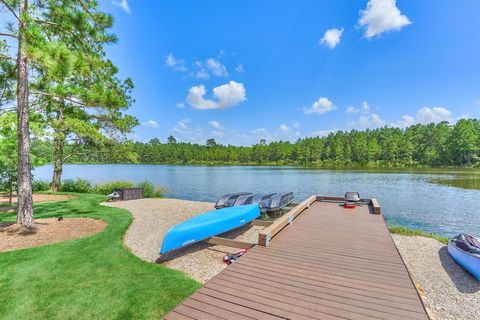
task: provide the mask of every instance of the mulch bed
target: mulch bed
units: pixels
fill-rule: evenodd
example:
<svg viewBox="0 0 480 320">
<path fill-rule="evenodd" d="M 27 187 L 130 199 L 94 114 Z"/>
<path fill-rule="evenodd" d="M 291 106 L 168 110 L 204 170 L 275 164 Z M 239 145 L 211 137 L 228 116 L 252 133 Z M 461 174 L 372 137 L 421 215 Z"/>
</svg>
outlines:
<svg viewBox="0 0 480 320">
<path fill-rule="evenodd" d="M 45 194 L 33 194 L 33 201 L 36 202 L 44 202 L 61 201 L 68 200 L 76 197 L 73 196 L 67 195 L 57 195 L 51 194 L 53 195 Z M 14 194 L 12 199 L 14 205 L 10 206 L 0 206 L 0 213 L 8 213 L 15 212 L 16 207 L 15 205 L 17 198 L 18 197 Z M 0 193 L 0 204 L 8 204 L 9 200 L 9 195 L 4 193 Z"/>
<path fill-rule="evenodd" d="M 37 202 L 60 201 L 67 200 L 74 198 L 74 196 L 66 195 L 46 194 L 33 194 L 33 202 Z M 8 203 L 9 199 L 9 194 L 4 193 L 0 193 L 0 203 Z M 13 202 L 16 202 L 17 198 L 17 197 L 14 193 L 13 198 Z"/>
<path fill-rule="evenodd" d="M 59 221 L 57 218 L 50 218 L 46 219 L 39 219 L 35 221 L 35 227 L 31 229 L 26 229 L 13 222 L 6 222 L 0 223 L 0 252 L 10 251 L 20 249 L 39 246 L 87 236 L 97 233 L 103 230 L 107 225 L 104 221 L 88 218 L 66 218 Z"/>
</svg>

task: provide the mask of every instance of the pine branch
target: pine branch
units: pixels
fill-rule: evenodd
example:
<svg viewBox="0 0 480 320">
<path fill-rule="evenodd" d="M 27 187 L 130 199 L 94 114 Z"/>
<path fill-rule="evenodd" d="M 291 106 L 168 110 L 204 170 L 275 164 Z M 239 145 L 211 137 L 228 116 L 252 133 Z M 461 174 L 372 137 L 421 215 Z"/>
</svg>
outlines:
<svg viewBox="0 0 480 320">
<path fill-rule="evenodd" d="M 85 107 L 92 107 L 92 105 L 89 105 L 77 100 L 72 98 L 59 96 L 55 94 L 51 93 L 36 91 L 30 91 L 29 94 L 36 95 L 40 95 L 47 96 L 59 99 L 68 101 L 75 104 Z"/>
<path fill-rule="evenodd" d="M 14 8 L 9 7 L 11 6 L 7 4 L 4 0 L 0 0 L 1 4 L 2 2 L 4 6 L 13 14 L 16 19 L 20 22 L 20 18 L 19 17 L 13 9 Z"/>
<path fill-rule="evenodd" d="M 15 62 L 16 58 L 11 57 L 7 55 L 0 54 L 0 59 L 5 59 L 14 60 Z"/>
<path fill-rule="evenodd" d="M 77 153 L 72 153 L 68 155 L 63 158 L 63 162 L 64 162 L 69 158 L 75 155 L 83 155 L 88 153 L 84 152 L 75 152 Z"/>
<path fill-rule="evenodd" d="M 67 32 L 68 32 L 77 38 L 83 48 L 86 48 L 86 44 L 85 43 L 83 38 L 82 40 L 82 37 L 75 33 L 74 30 L 66 28 L 60 24 L 49 21 L 39 19 L 35 19 L 32 21 L 39 23 L 41 23 L 53 26 L 61 29 Z"/>
<path fill-rule="evenodd" d="M 13 34 L 8 33 L 4 33 L 0 32 L 0 36 L 4 36 L 16 38 L 18 39 L 18 36 Z"/>
<path fill-rule="evenodd" d="M 87 14 L 91 17 L 94 22 L 95 22 L 96 19 L 95 18 L 90 12 L 83 1 L 82 0 L 78 0 L 78 1 Z"/>
</svg>

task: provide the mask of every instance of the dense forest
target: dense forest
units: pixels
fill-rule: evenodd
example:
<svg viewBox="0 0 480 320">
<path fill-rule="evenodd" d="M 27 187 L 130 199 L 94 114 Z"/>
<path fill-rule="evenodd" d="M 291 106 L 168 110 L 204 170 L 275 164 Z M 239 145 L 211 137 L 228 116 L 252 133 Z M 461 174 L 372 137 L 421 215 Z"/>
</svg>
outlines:
<svg viewBox="0 0 480 320">
<path fill-rule="evenodd" d="M 299 139 L 295 142 L 281 141 L 266 143 L 265 139 L 252 146 L 227 146 L 219 144 L 213 139 L 208 139 L 204 145 L 179 142 L 171 135 L 164 144 L 156 137 L 147 143 L 137 142 L 122 146 L 122 151 L 114 148 L 100 150 L 81 145 L 69 145 L 65 148 L 70 162 L 114 163 L 119 162 L 200 164 L 243 164 L 321 166 L 361 166 L 384 167 L 480 166 L 480 119 L 461 119 L 454 126 L 445 121 L 437 124 L 416 124 L 404 129 L 388 127 L 363 131 L 351 130 L 332 133 L 325 137 L 311 137 Z M 53 146 L 48 142 L 43 142 L 36 147 L 43 149 L 41 153 L 47 155 L 52 153 Z"/>
</svg>

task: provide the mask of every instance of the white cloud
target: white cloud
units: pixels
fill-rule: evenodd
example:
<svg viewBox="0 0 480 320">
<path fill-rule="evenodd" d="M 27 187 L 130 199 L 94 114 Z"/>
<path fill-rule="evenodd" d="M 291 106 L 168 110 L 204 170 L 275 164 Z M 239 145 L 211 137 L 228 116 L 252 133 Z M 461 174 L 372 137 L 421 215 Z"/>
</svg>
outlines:
<svg viewBox="0 0 480 320">
<path fill-rule="evenodd" d="M 348 106 L 346 110 L 346 113 L 349 114 L 354 114 L 358 113 L 358 109 L 353 106 Z"/>
<path fill-rule="evenodd" d="M 158 128 L 159 126 L 159 124 L 154 120 L 149 120 L 144 122 L 143 121 L 142 126 L 149 128 Z"/>
<path fill-rule="evenodd" d="M 442 107 L 436 107 L 430 108 L 428 107 L 424 107 L 419 110 L 418 111 L 416 116 L 417 122 L 424 124 L 432 123 L 437 123 L 442 121 L 446 121 L 451 122 L 452 120 L 452 113 L 448 110 Z"/>
<path fill-rule="evenodd" d="M 309 108 L 305 108 L 304 111 L 305 114 L 323 114 L 332 111 L 336 109 L 336 107 L 328 98 L 324 97 L 320 97 L 319 99 L 312 104 Z"/>
<path fill-rule="evenodd" d="M 173 53 L 169 53 L 166 58 L 165 63 L 166 66 L 171 68 L 175 71 L 184 72 L 188 72 L 188 68 L 187 68 L 184 60 L 176 58 L 174 54 Z"/>
<path fill-rule="evenodd" d="M 320 39 L 319 43 L 320 45 L 324 45 L 330 48 L 331 49 L 335 48 L 340 42 L 341 37 L 343 32 L 343 27 L 342 29 L 332 28 L 333 29 L 328 29 L 324 34 L 324 36 Z"/>
<path fill-rule="evenodd" d="M 414 124 L 415 122 L 415 118 L 409 115 L 403 115 L 401 118 L 401 120 L 391 123 L 391 125 L 392 127 L 405 128 L 410 126 Z"/>
<path fill-rule="evenodd" d="M 402 116 L 400 120 L 393 122 L 390 124 L 392 127 L 405 128 L 410 126 L 416 123 L 426 124 L 433 123 L 438 123 L 444 121 L 453 122 L 452 112 L 445 108 L 441 107 L 435 107 L 431 108 L 427 107 L 424 107 L 418 110 L 415 117 L 407 114 Z M 456 120 L 467 118 L 469 117 L 465 114 L 456 118 Z"/>
<path fill-rule="evenodd" d="M 180 109 L 184 109 L 184 103 L 182 102 L 178 102 L 180 103 L 176 103 L 176 107 Z"/>
<path fill-rule="evenodd" d="M 186 134 L 190 133 L 189 126 L 190 122 L 191 124 L 191 119 L 187 118 L 185 118 L 180 120 L 179 120 L 173 129 L 173 131 L 174 131 L 181 134 Z"/>
<path fill-rule="evenodd" d="M 244 68 L 243 64 L 239 63 L 238 63 L 235 69 L 237 73 L 242 74 L 240 73 L 244 73 Z"/>
<path fill-rule="evenodd" d="M 197 59 L 193 65 L 194 69 L 192 76 L 199 79 L 207 79 L 211 76 L 224 77 L 228 76 L 228 72 L 226 67 L 222 63 L 217 60 L 213 58 L 208 58 L 203 62 L 198 60 Z"/>
<path fill-rule="evenodd" d="M 367 101 L 363 101 L 361 104 L 361 108 L 360 111 L 365 114 L 368 114 L 370 111 L 370 107 Z"/>
<path fill-rule="evenodd" d="M 219 61 L 213 58 L 209 58 L 204 61 L 197 60 L 189 67 L 185 60 L 176 57 L 173 53 L 169 53 L 165 60 L 165 65 L 175 71 L 183 73 L 189 78 L 206 79 L 210 78 L 210 76 L 225 77 L 229 75 L 226 66 Z"/>
<path fill-rule="evenodd" d="M 364 115 L 360 116 L 358 120 L 349 122 L 348 125 L 351 127 L 360 127 L 364 128 L 371 127 L 382 127 L 385 125 L 385 121 L 381 119 L 381 117 L 377 114 L 373 113 L 369 115 Z"/>
<path fill-rule="evenodd" d="M 217 129 L 217 130 L 221 128 L 221 124 L 217 121 L 209 121 L 208 123 L 213 129 Z"/>
<path fill-rule="evenodd" d="M 318 130 L 313 132 L 312 133 L 311 131 L 310 136 L 315 137 L 323 137 L 327 136 L 331 133 L 335 132 L 337 130 Z"/>
<path fill-rule="evenodd" d="M 219 62 L 219 61 L 212 58 L 210 58 L 205 61 L 206 66 L 212 75 L 219 77 L 224 77 L 228 76 L 228 72 L 225 66 Z"/>
<path fill-rule="evenodd" d="M 363 114 L 369 114 L 371 110 L 371 109 L 367 101 L 363 101 L 361 104 L 360 108 L 357 108 L 353 106 L 348 106 L 346 110 L 346 113 L 349 114 L 356 114 L 360 112 Z"/>
<path fill-rule="evenodd" d="M 370 115 L 370 120 L 373 125 L 379 127 L 381 127 L 385 125 L 385 121 L 380 118 L 380 116 L 374 113 Z"/>
<path fill-rule="evenodd" d="M 385 32 L 395 30 L 399 30 L 403 27 L 412 23 L 407 16 L 401 14 L 400 10 L 396 5 L 396 0 L 370 0 L 367 4 L 366 10 L 360 10 L 360 17 L 358 21 L 358 25 L 365 28 L 365 32 L 364 34 L 366 38 L 373 38 Z"/>
<path fill-rule="evenodd" d="M 293 128 L 294 128 L 298 129 L 300 126 L 301 125 L 297 122 L 295 122 L 292 124 Z"/>
<path fill-rule="evenodd" d="M 119 7 L 124 11 L 129 14 L 131 13 L 130 8 L 127 0 L 121 0 L 119 1 L 112 1 L 112 4 Z"/>
<path fill-rule="evenodd" d="M 285 124 L 281 124 L 279 127 L 279 130 L 284 133 L 289 133 L 291 130 L 291 128 Z"/>
<path fill-rule="evenodd" d="M 201 110 L 214 109 L 225 109 L 236 105 L 246 100 L 246 91 L 244 86 L 242 83 L 238 83 L 234 81 L 230 81 L 229 83 L 213 88 L 213 92 L 214 100 L 204 98 L 206 90 L 204 85 L 195 86 L 190 88 L 187 98 L 187 102 L 195 109 Z"/>
</svg>

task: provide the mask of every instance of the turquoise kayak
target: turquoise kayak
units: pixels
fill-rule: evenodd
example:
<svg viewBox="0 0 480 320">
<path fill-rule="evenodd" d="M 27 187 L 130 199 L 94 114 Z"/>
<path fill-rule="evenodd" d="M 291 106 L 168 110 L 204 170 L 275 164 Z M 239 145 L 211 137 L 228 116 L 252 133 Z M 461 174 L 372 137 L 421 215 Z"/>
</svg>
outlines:
<svg viewBox="0 0 480 320">
<path fill-rule="evenodd" d="M 478 280 L 480 280 L 480 240 L 468 234 L 462 233 L 457 236 L 449 239 L 448 246 L 448 251 L 450 255 L 454 260 L 471 274 Z"/>
<path fill-rule="evenodd" d="M 169 229 L 164 238 L 160 252 L 160 255 L 189 245 L 237 228 L 242 226 L 250 222 L 260 216 L 260 209 L 258 204 L 230 207 L 209 211 L 194 217 L 182 223 L 176 225 Z"/>
</svg>

